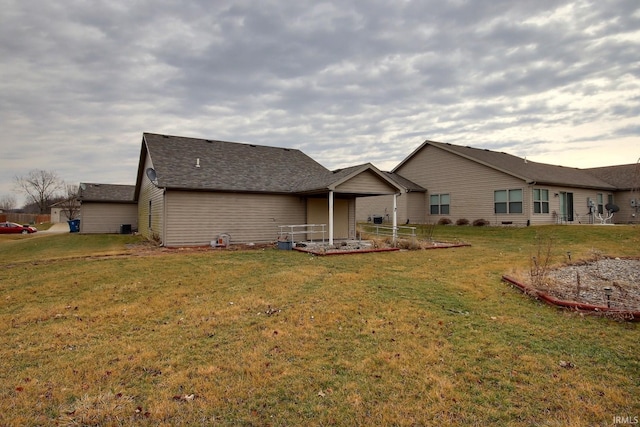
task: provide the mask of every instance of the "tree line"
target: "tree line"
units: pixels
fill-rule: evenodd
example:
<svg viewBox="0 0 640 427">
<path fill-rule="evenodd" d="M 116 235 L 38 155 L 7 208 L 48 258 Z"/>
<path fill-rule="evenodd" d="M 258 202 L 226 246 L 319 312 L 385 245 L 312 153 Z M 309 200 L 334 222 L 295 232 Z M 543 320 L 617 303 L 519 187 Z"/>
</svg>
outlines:
<svg viewBox="0 0 640 427">
<path fill-rule="evenodd" d="M 79 198 L 79 187 L 76 185 L 68 184 L 54 171 L 35 169 L 24 175 L 14 177 L 14 191 L 25 196 L 26 202 L 21 209 L 17 209 L 16 197 L 12 195 L 3 195 L 0 199 L 0 209 L 4 211 L 14 211 L 18 210 L 25 213 L 35 213 L 44 214 L 49 213 L 52 205 L 56 203 L 69 218 L 76 218 L 79 213 L 78 196 Z"/>
</svg>

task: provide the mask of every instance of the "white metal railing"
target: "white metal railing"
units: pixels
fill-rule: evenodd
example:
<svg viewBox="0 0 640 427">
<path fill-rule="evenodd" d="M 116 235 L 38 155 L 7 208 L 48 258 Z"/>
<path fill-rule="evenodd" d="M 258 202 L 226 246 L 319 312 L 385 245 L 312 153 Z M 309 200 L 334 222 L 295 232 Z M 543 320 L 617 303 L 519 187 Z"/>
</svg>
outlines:
<svg viewBox="0 0 640 427">
<path fill-rule="evenodd" d="M 296 239 L 295 238 L 296 235 L 305 235 L 305 240 L 309 240 L 313 243 L 313 234 L 322 233 L 322 242 L 325 243 L 326 224 L 302 224 L 298 225 L 279 225 L 279 236 L 281 240 L 286 239 L 291 241 L 293 246 Z"/>
<path fill-rule="evenodd" d="M 416 231 L 418 227 L 400 226 L 386 226 L 374 224 L 368 224 L 362 226 L 362 230 L 365 232 L 374 234 L 378 236 L 387 236 L 397 238 L 411 238 L 414 242 L 417 236 Z"/>
</svg>

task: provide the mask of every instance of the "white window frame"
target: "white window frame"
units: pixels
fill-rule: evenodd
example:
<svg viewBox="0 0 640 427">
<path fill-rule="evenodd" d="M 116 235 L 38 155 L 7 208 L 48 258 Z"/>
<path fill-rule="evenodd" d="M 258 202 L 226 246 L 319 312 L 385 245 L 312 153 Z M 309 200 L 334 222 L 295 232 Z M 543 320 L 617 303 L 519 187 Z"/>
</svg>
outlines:
<svg viewBox="0 0 640 427">
<path fill-rule="evenodd" d="M 524 212 L 523 205 L 523 196 L 524 192 L 523 189 L 506 189 L 502 190 L 494 190 L 494 214 L 521 214 Z M 504 212 L 498 212 L 498 204 L 504 205 Z M 498 198 L 498 194 L 506 196 Z M 519 209 L 513 209 L 519 206 Z M 517 198 L 519 194 L 519 201 Z"/>
<path fill-rule="evenodd" d="M 536 214 L 550 214 L 549 197 L 549 189 L 535 188 L 533 190 L 533 202 L 534 206 L 533 213 Z M 546 206 L 546 210 L 544 209 Z"/>
<path fill-rule="evenodd" d="M 429 211 L 431 215 L 450 215 L 450 193 L 443 193 L 441 194 L 434 194 L 430 195 L 429 202 Z M 433 207 L 437 207 L 437 213 L 433 213 Z M 433 203 L 434 199 L 438 203 Z"/>
</svg>

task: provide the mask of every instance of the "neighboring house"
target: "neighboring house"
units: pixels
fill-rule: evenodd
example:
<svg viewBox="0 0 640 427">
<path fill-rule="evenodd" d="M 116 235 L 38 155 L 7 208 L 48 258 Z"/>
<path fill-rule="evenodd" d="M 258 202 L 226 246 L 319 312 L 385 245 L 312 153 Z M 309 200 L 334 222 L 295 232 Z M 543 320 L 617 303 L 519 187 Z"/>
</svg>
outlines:
<svg viewBox="0 0 640 427">
<path fill-rule="evenodd" d="M 622 210 L 612 218 L 617 223 L 638 222 L 637 207 L 631 212 L 634 174 L 638 172 L 634 164 L 606 168 L 578 169 L 533 162 L 505 153 L 430 141 L 426 141 L 393 169 L 390 176 L 401 177 L 405 190 L 397 200 L 399 222 L 424 223 L 436 223 L 442 218 L 447 218 L 454 222 L 463 218 L 469 220 L 484 219 L 495 225 L 524 225 L 566 223 L 599 223 L 598 212 L 603 214 L 608 203 L 618 204 Z M 372 215 L 381 214 L 390 210 L 394 201 L 387 197 L 377 197 L 357 203 L 357 220 L 362 221 L 368 220 Z M 420 187 L 426 190 L 423 200 L 416 194 Z M 413 191 L 407 190 L 413 185 Z"/>
<path fill-rule="evenodd" d="M 417 223 L 423 223 L 426 213 L 426 204 L 425 199 L 427 190 L 395 173 L 386 172 L 389 177 L 395 181 L 401 188 L 400 195 L 396 198 L 397 220 L 400 224 Z M 378 197 L 358 198 L 356 204 L 357 220 L 361 222 L 373 222 L 376 217 L 380 218 L 386 223 L 391 223 L 393 218 L 393 197 L 389 196 L 376 196 Z"/>
<path fill-rule="evenodd" d="M 222 234 L 229 234 L 231 243 L 251 243 L 274 242 L 278 237 L 280 225 L 327 224 L 327 240 L 356 238 L 355 201 L 357 197 L 386 195 L 392 197 L 403 189 L 393 180 L 370 163 L 334 171 L 330 171 L 299 150 L 203 139 L 144 133 L 133 200 L 137 201 L 138 229 L 141 234 L 166 246 L 185 246 L 206 245 Z M 308 237 L 322 237 L 317 234 Z M 87 221 L 83 212 L 83 221 Z"/>
<path fill-rule="evenodd" d="M 81 183 L 79 190 L 80 212 L 80 232 L 89 234 L 94 233 L 114 233 L 129 232 L 137 229 L 138 215 L 137 204 L 134 199 L 135 186 L 131 185 L 98 184 L 94 183 Z"/>
<path fill-rule="evenodd" d="M 604 181 L 616 187 L 613 202 L 620 208 L 619 212 L 615 213 L 613 220 L 617 223 L 640 223 L 640 162 L 632 164 L 585 169 L 585 170 Z M 602 207 L 598 202 L 598 210 Z M 604 201 L 605 205 L 608 202 Z"/>
<path fill-rule="evenodd" d="M 52 224 L 59 223 L 64 223 L 70 220 L 76 218 L 69 218 L 69 214 L 70 210 L 79 213 L 80 207 L 80 202 L 76 200 L 76 205 L 70 208 L 68 201 L 63 201 L 51 205 L 50 220 Z"/>
</svg>

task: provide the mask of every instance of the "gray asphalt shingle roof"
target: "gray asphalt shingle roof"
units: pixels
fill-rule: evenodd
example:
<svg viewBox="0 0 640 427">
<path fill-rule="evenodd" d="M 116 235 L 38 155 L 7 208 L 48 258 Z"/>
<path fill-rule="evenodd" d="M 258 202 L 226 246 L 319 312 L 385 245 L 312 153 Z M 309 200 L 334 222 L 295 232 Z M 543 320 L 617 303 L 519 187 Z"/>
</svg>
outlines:
<svg viewBox="0 0 640 427">
<path fill-rule="evenodd" d="M 106 184 L 88 183 L 81 183 L 79 190 L 79 199 L 85 202 L 89 201 L 96 202 L 134 202 L 135 185 L 129 185 Z"/>
<path fill-rule="evenodd" d="M 392 172 L 386 172 L 388 176 L 399 184 L 404 187 L 411 192 L 425 192 L 428 190 L 423 187 L 407 179 L 396 173 Z"/>
<path fill-rule="evenodd" d="M 542 184 L 564 185 L 573 187 L 615 190 L 616 187 L 583 169 L 566 167 L 534 162 L 506 153 L 488 150 L 431 141 L 427 141 L 399 164 L 393 171 L 397 171 L 403 164 L 419 151 L 428 145 L 436 147 L 461 156 L 529 182 L 535 182 Z"/>
<path fill-rule="evenodd" d="M 299 150 L 242 143 L 143 133 L 143 150 L 147 149 L 158 181 L 156 186 L 173 189 L 242 192 L 295 193 L 300 194 L 304 193 L 325 192 L 333 185 L 360 168 L 374 167 L 368 164 L 334 171 L 329 170 Z"/>
<path fill-rule="evenodd" d="M 178 189 L 228 191 L 287 193 L 309 189 L 318 178 L 328 176 L 331 172 L 297 149 L 281 148 L 222 141 L 144 133 L 143 138 L 155 170 L 159 187 Z"/>
<path fill-rule="evenodd" d="M 640 163 L 635 164 L 631 164 L 603 167 L 584 169 L 589 173 L 606 182 L 616 187 L 620 190 L 627 190 L 640 189 Z"/>
</svg>

